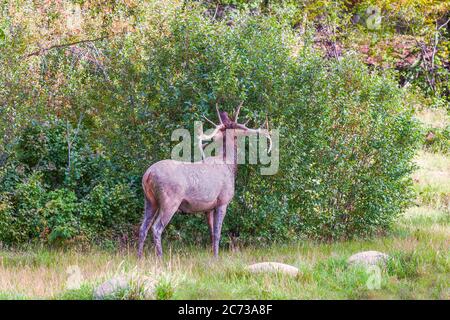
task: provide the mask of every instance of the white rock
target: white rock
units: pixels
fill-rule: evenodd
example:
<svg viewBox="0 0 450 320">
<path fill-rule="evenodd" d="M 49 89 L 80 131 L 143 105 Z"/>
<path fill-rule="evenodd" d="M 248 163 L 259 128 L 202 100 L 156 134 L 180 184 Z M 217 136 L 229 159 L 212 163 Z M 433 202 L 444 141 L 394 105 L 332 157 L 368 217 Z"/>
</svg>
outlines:
<svg viewBox="0 0 450 320">
<path fill-rule="evenodd" d="M 131 287 L 127 278 L 123 276 L 118 276 L 120 277 L 113 278 L 106 281 L 99 286 L 94 290 L 94 299 L 99 300 L 101 300 L 109 298 L 120 291 L 129 289 Z"/>
<path fill-rule="evenodd" d="M 364 251 L 355 254 L 348 258 L 347 262 L 353 265 L 357 264 L 361 264 L 366 266 L 379 265 L 377 264 L 385 265 L 389 257 L 387 254 L 381 252 L 375 251 Z"/>
<path fill-rule="evenodd" d="M 299 271 L 296 267 L 289 265 L 281 263 L 275 262 L 264 262 L 260 263 L 256 263 L 246 267 L 246 270 L 253 273 L 262 273 L 266 272 L 273 273 L 275 272 L 287 274 L 292 276 L 296 276 L 297 275 Z"/>
<path fill-rule="evenodd" d="M 144 300 L 145 299 L 150 299 L 154 298 L 155 289 L 157 284 L 154 278 L 138 275 L 123 275 L 112 278 L 106 281 L 97 287 L 94 291 L 94 299 L 98 300 L 102 300 L 115 297 L 113 296 L 121 291 L 130 290 L 142 290 Z"/>
</svg>

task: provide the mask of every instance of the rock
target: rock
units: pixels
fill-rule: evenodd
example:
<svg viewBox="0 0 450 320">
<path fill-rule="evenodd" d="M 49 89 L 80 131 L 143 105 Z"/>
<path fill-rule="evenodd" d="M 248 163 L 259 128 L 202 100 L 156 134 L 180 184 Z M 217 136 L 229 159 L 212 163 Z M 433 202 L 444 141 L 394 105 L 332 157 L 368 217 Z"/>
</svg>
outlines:
<svg viewBox="0 0 450 320">
<path fill-rule="evenodd" d="M 386 254 L 381 252 L 375 251 L 364 251 L 355 254 L 350 257 L 347 261 L 348 263 L 352 265 L 359 264 L 367 266 L 378 265 L 380 264 L 384 266 L 389 258 L 390 257 Z"/>
<path fill-rule="evenodd" d="M 247 270 L 252 273 L 263 273 L 265 272 L 272 273 L 276 272 L 285 274 L 293 276 L 297 275 L 299 271 L 296 267 L 289 265 L 281 263 L 275 262 L 264 262 L 260 263 L 256 263 L 246 267 L 246 271 Z"/>
<path fill-rule="evenodd" d="M 109 298 L 114 297 L 114 295 L 120 291 L 126 290 L 130 288 L 129 280 L 127 278 L 123 276 L 118 276 L 120 277 L 113 278 L 106 281 L 99 286 L 94 290 L 94 299 L 99 300 L 103 300 Z"/>
<path fill-rule="evenodd" d="M 115 298 L 115 295 L 121 292 L 129 290 L 133 293 L 138 294 L 141 298 L 148 299 L 152 299 L 154 296 L 155 290 L 157 283 L 154 279 L 150 277 L 131 275 L 122 275 L 117 277 L 107 280 L 95 289 L 93 294 L 95 300 L 101 300 Z"/>
</svg>

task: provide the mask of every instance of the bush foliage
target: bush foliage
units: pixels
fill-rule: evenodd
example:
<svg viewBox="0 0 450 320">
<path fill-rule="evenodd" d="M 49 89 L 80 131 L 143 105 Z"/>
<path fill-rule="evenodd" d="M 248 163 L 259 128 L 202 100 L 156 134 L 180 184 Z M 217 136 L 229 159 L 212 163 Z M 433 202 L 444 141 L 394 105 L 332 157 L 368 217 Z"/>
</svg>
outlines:
<svg viewBox="0 0 450 320">
<path fill-rule="evenodd" d="M 229 113 L 240 101 L 244 101 L 241 118 L 251 118 L 249 125 L 256 127 L 268 116 L 271 126 L 280 129 L 280 168 L 275 176 L 261 176 L 256 166 L 244 165 L 239 168 L 236 194 L 225 219 L 224 232 L 229 238 L 249 242 L 296 240 L 305 237 L 328 239 L 369 235 L 388 229 L 395 217 L 405 209 L 411 198 L 411 162 L 419 132 L 411 117 L 411 108 L 403 103 L 404 89 L 399 88 L 393 76 L 369 69 L 353 55 L 347 54 L 338 59 L 325 59 L 309 44 L 307 35 L 300 39 L 279 14 L 267 15 L 233 14 L 230 19 L 214 20 L 200 9 L 169 5 L 163 9 L 153 2 L 151 8 L 137 7 L 140 18 L 130 27 L 135 31 L 72 47 L 55 48 L 3 68 L 2 74 L 15 78 L 5 87 L 3 120 L 14 119 L 14 126 L 1 128 L 4 133 L 0 172 L 0 241 L 6 245 L 36 241 L 51 243 L 124 239 L 132 237 L 142 215 L 143 204 L 140 178 L 147 167 L 156 161 L 170 157 L 172 129 L 190 127 L 203 114 L 214 118 L 216 101 Z M 208 238 L 204 216 L 177 215 L 167 229 L 171 239 L 200 241 Z M 7 99 L 14 92 L 22 92 L 15 100 Z M 27 35 L 16 29 L 18 40 Z M 11 43 L 7 49 L 17 54 L 16 49 Z M 29 76 L 20 83 L 19 77 Z"/>
</svg>

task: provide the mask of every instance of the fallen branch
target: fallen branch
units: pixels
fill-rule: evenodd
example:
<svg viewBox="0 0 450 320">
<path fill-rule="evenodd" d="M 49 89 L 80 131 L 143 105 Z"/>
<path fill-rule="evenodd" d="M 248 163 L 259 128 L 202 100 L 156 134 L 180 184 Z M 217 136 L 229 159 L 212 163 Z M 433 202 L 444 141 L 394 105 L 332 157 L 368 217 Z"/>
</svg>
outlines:
<svg viewBox="0 0 450 320">
<path fill-rule="evenodd" d="M 53 49 L 57 49 L 69 47 L 75 45 L 103 40 L 108 38 L 111 36 L 103 36 L 98 38 L 92 39 L 87 39 L 65 44 L 53 45 L 46 48 L 43 48 L 33 52 L 25 56 L 27 58 L 33 56 L 38 56 L 48 51 Z"/>
</svg>

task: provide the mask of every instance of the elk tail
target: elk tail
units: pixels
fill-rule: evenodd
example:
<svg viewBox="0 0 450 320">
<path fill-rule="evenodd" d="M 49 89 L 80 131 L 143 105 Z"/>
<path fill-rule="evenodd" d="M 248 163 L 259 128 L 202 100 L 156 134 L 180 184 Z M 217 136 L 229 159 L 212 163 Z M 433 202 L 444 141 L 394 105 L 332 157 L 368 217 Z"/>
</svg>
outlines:
<svg viewBox="0 0 450 320">
<path fill-rule="evenodd" d="M 154 212 L 152 221 L 157 215 L 157 211 L 159 211 L 159 207 L 158 202 L 153 191 L 151 178 L 151 174 L 148 172 L 146 172 L 143 177 L 142 181 L 142 185 L 144 193 L 144 196 L 146 200 L 151 206 L 151 207 Z"/>
</svg>

